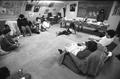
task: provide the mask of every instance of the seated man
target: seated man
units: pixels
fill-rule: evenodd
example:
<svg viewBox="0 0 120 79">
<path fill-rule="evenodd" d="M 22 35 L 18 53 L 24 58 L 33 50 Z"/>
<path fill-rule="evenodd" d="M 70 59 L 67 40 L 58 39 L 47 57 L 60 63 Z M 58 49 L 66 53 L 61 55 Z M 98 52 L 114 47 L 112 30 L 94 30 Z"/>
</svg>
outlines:
<svg viewBox="0 0 120 79">
<path fill-rule="evenodd" d="M 112 43 L 114 39 L 116 34 L 114 30 L 108 30 L 105 35 L 104 37 L 98 38 L 90 38 L 88 39 L 93 40 L 100 44 L 104 46 L 107 46 Z"/>
<path fill-rule="evenodd" d="M 20 30 L 24 37 L 26 36 L 28 30 L 29 35 L 31 36 L 32 33 L 30 27 L 29 27 L 27 18 L 24 18 L 26 17 L 22 14 L 20 14 L 18 19 L 17 20 L 17 24 Z"/>
<path fill-rule="evenodd" d="M 10 31 L 10 29 L 6 29 L 6 28 L 2 30 L 2 34 L 1 37 L 2 37 L 0 42 L 1 48 L 2 50 L 7 51 L 11 51 L 19 47 L 20 44 L 19 44 L 17 40 L 13 40 L 13 38 L 9 35 Z"/>
</svg>

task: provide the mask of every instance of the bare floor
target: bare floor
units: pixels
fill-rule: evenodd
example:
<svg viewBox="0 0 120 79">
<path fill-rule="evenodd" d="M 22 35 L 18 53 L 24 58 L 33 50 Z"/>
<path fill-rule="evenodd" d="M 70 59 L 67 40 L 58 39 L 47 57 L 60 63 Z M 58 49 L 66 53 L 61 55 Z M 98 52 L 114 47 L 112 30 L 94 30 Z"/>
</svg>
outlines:
<svg viewBox="0 0 120 79">
<path fill-rule="evenodd" d="M 20 38 L 19 42 L 21 43 L 21 47 L 18 49 L 5 56 L 1 57 L 0 58 L 0 67 L 5 66 L 6 66 L 10 69 L 11 73 L 15 72 L 16 71 L 20 68 L 23 68 L 25 72 L 29 72 L 32 76 L 32 79 L 91 79 L 90 77 L 79 75 L 76 74 L 64 66 L 59 66 L 57 62 L 58 61 L 58 57 L 60 56 L 57 50 L 59 48 L 64 48 L 64 46 L 72 42 L 82 42 L 88 40 L 89 34 L 81 33 L 80 32 L 76 34 L 72 34 L 68 36 L 63 35 L 61 36 L 56 36 L 56 32 L 64 30 L 63 28 L 59 28 L 59 27 L 58 23 L 57 25 L 53 25 L 48 31 L 44 32 L 39 33 L 41 34 L 33 34 L 32 36 L 22 37 Z M 104 68 L 104 69 L 100 74 L 100 75 L 95 78 L 97 79 L 120 79 L 119 72 L 120 74 L 120 61 L 116 58 L 114 58 L 112 62 L 107 64 Z M 114 53 L 114 54 L 118 54 L 120 50 L 119 48 L 119 43 L 117 40 L 118 46 L 115 50 Z"/>
</svg>

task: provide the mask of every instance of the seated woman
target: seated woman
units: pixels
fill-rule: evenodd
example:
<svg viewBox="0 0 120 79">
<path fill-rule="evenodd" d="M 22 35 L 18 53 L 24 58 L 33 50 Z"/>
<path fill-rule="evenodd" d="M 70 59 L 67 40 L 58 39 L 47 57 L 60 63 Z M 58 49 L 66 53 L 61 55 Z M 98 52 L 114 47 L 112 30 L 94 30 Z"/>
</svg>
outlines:
<svg viewBox="0 0 120 79">
<path fill-rule="evenodd" d="M 97 43 L 93 41 L 85 41 L 87 42 L 79 43 L 72 43 L 69 47 L 65 47 L 65 50 L 63 51 L 60 49 L 57 50 L 61 53 L 59 54 L 63 53 L 66 53 L 67 52 L 71 53 L 76 56 L 80 58 L 81 59 L 83 59 L 88 56 L 93 52 L 96 50 L 97 50 Z"/>
<path fill-rule="evenodd" d="M 107 30 L 107 31 L 104 37 L 98 38 L 90 38 L 88 39 L 93 40 L 100 44 L 104 46 L 107 46 L 112 43 L 115 37 L 116 33 L 114 30 Z"/>
<path fill-rule="evenodd" d="M 2 36 L 0 44 L 1 45 L 1 49 L 5 51 L 11 51 L 19 47 L 20 43 L 19 45 L 18 40 L 13 40 L 13 39 L 9 34 L 11 30 L 10 29 L 6 29 L 6 28 L 2 30 L 2 33 L 1 38 Z"/>
<path fill-rule="evenodd" d="M 79 57 L 78 55 L 76 56 L 72 53 L 67 53 L 69 52 L 65 53 L 62 53 L 60 57 L 59 58 L 59 63 L 60 65 L 64 65 L 66 66 L 74 72 L 78 74 L 82 73 L 81 72 L 86 75 L 96 76 L 100 71 L 107 59 L 112 56 L 111 53 L 112 52 L 104 52 L 107 50 L 104 50 L 104 46 L 101 46 L 103 45 L 97 43 L 95 44 L 94 42 L 95 46 L 94 44 L 95 47 L 96 45 L 97 44 L 97 49 L 98 50 L 94 50 L 96 49 L 92 50 L 93 52 L 89 54 L 89 55 L 82 59 L 79 58 L 80 54 Z M 79 54 L 81 53 L 77 53 Z"/>
</svg>

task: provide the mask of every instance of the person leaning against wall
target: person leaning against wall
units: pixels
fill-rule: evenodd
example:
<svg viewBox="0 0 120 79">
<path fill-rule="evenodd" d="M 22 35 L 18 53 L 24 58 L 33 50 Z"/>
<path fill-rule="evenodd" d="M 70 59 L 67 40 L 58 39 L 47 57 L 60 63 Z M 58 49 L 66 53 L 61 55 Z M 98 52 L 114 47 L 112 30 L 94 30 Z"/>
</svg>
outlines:
<svg viewBox="0 0 120 79">
<path fill-rule="evenodd" d="M 28 23 L 27 18 L 24 18 L 26 17 L 22 14 L 20 14 L 17 20 L 17 24 L 20 30 L 24 37 L 27 35 L 27 30 L 29 34 L 31 36 L 32 33 Z"/>
</svg>

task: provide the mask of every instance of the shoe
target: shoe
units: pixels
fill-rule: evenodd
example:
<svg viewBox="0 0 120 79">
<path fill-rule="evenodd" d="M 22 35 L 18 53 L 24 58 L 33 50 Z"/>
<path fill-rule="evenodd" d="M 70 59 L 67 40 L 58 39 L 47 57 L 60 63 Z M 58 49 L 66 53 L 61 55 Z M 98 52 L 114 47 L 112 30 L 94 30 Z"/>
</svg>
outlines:
<svg viewBox="0 0 120 79">
<path fill-rule="evenodd" d="M 58 49 L 59 53 L 62 54 L 64 52 L 60 49 Z"/>
</svg>

